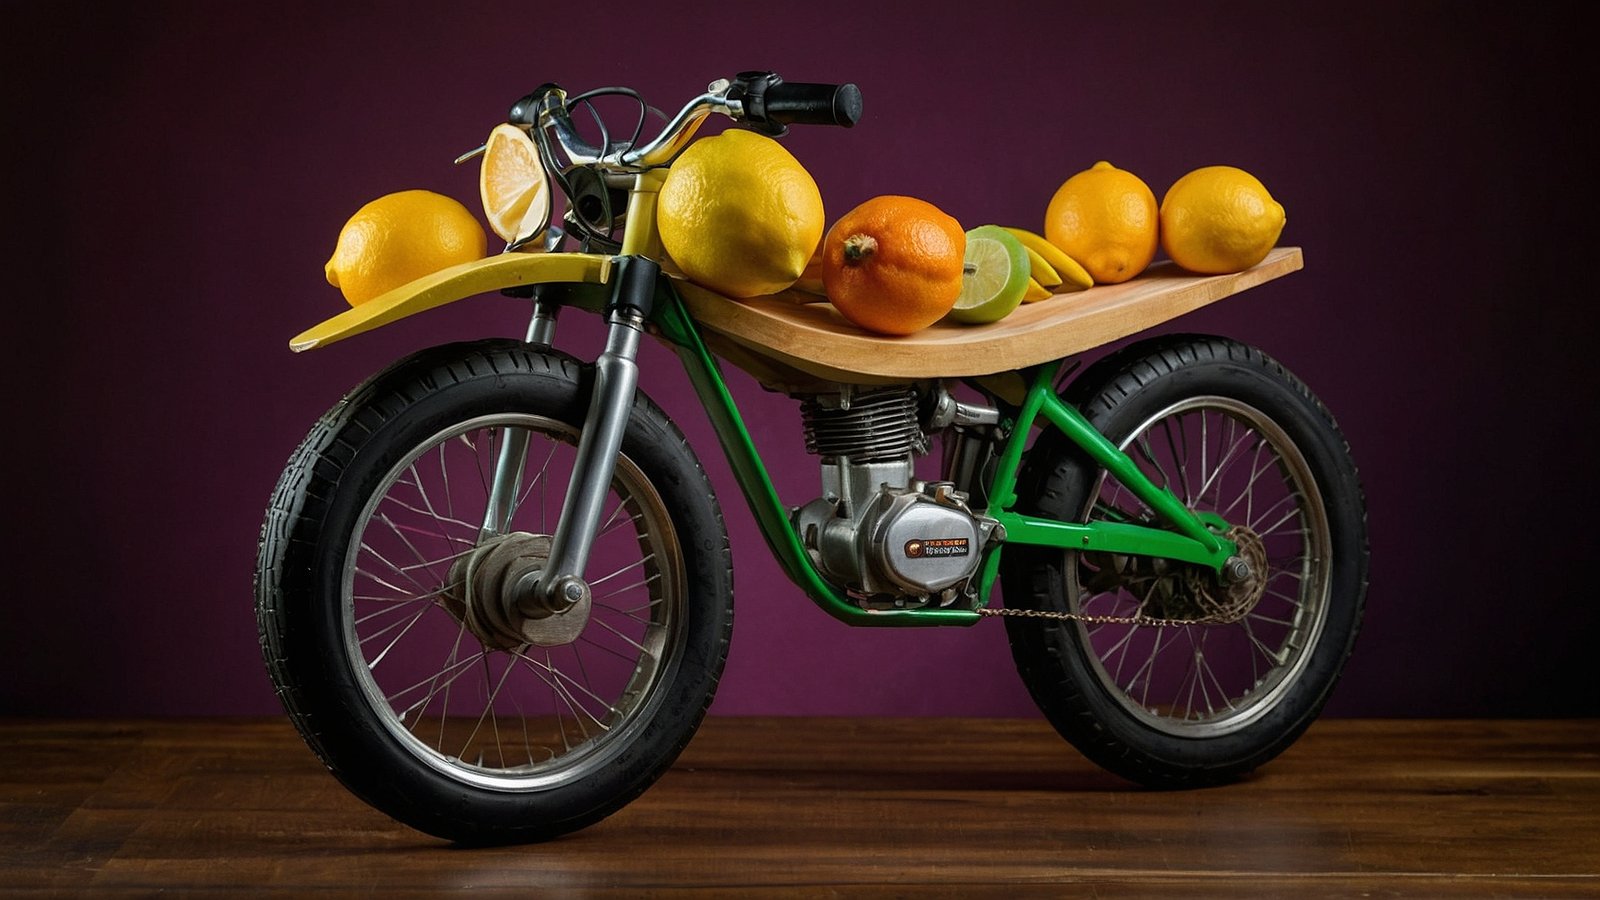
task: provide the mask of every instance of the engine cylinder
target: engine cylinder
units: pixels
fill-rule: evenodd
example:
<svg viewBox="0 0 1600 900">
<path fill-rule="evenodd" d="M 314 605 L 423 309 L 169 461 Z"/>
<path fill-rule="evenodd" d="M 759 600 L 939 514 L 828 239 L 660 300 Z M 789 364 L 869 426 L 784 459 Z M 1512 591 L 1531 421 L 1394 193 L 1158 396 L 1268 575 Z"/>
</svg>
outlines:
<svg viewBox="0 0 1600 900">
<path fill-rule="evenodd" d="M 893 389 L 859 394 L 808 396 L 800 402 L 807 451 L 827 459 L 843 457 L 858 463 L 903 458 L 914 452 L 925 452 L 927 444 L 918 419 L 916 392 L 910 389 Z"/>
</svg>

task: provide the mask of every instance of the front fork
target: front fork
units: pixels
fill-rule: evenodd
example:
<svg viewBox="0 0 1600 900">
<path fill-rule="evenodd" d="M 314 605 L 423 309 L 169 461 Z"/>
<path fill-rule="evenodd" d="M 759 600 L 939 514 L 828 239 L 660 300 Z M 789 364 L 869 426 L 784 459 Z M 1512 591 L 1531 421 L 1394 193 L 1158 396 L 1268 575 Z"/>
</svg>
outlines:
<svg viewBox="0 0 1600 900">
<path fill-rule="evenodd" d="M 606 347 L 596 360 L 593 387 L 565 500 L 551 540 L 549 555 L 543 569 L 524 578 L 515 588 L 515 604 L 525 616 L 536 618 L 563 612 L 590 599 L 590 587 L 583 577 L 633 404 L 638 378 L 636 351 L 651 309 L 660 266 L 644 256 L 628 256 L 618 259 L 613 292 L 604 310 L 608 328 Z M 500 448 L 480 541 L 506 532 L 520 483 L 529 437 L 525 429 L 508 429 Z M 548 347 L 553 337 L 555 306 L 535 300 L 535 314 L 528 333 L 528 343 Z"/>
</svg>

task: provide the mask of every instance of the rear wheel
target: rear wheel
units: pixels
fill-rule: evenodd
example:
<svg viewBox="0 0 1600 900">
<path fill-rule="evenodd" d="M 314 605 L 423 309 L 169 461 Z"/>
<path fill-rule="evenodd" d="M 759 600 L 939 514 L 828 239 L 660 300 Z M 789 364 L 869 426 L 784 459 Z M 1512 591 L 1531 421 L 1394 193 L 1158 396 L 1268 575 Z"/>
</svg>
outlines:
<svg viewBox="0 0 1600 900">
<path fill-rule="evenodd" d="M 506 628 L 505 584 L 542 563 L 567 485 L 593 376 L 574 361 L 505 341 L 426 350 L 364 384 L 323 419 L 290 461 L 267 515 L 257 577 L 258 616 L 268 667 L 293 722 L 338 778 L 369 803 L 420 830 L 462 842 L 539 841 L 593 823 L 637 796 L 669 766 L 698 726 L 720 676 L 731 627 L 731 575 L 726 535 L 709 484 L 681 434 L 643 395 L 635 402 L 588 569 L 592 600 Z M 485 522 L 495 466 L 519 458 L 523 472 L 508 522 Z"/>
<path fill-rule="evenodd" d="M 1007 606 L 1107 617 L 1175 620 L 1177 625 L 1007 619 L 1013 654 L 1030 694 L 1058 731 L 1095 762 L 1134 781 L 1161 787 L 1197 786 L 1231 780 L 1278 755 L 1303 732 L 1323 706 L 1354 643 L 1364 602 L 1367 562 L 1364 500 L 1347 447 L 1328 413 L 1297 379 L 1260 351 L 1225 339 L 1178 335 L 1137 344 L 1100 362 L 1073 385 L 1067 397 L 1151 479 L 1197 511 L 1218 513 L 1234 527 L 1230 535 L 1253 570 L 1249 580 L 1230 584 L 1197 567 L 1152 558 L 1008 548 L 1004 584 Z M 1037 514 L 1074 521 L 1157 522 L 1153 512 L 1061 436 L 1047 432 L 1030 451 L 1020 494 Z"/>
</svg>

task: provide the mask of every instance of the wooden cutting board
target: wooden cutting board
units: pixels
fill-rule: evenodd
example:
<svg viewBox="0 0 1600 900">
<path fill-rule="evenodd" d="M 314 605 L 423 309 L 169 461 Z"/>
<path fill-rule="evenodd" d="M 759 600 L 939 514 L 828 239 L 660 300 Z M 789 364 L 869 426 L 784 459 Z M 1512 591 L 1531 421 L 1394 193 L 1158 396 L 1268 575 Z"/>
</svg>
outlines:
<svg viewBox="0 0 1600 900">
<path fill-rule="evenodd" d="M 1222 276 L 1199 276 L 1183 271 L 1170 262 L 1157 263 L 1132 281 L 1063 294 L 1022 306 L 1001 321 L 977 327 L 941 322 L 908 337 L 885 337 L 866 332 L 844 319 L 832 305 L 795 290 L 738 302 L 683 280 L 676 283 L 693 316 L 703 328 L 757 354 L 768 356 L 818 378 L 857 383 L 979 376 L 1007 372 L 1076 354 L 1127 336 L 1302 268 L 1302 253 L 1299 247 L 1278 247 L 1253 269 Z"/>
</svg>

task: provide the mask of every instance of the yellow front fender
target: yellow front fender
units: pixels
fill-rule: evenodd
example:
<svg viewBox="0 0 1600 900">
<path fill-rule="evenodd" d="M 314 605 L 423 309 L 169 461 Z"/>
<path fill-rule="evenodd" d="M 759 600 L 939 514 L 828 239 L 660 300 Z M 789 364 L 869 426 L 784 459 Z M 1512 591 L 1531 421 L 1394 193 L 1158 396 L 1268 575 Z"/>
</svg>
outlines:
<svg viewBox="0 0 1600 900">
<path fill-rule="evenodd" d="M 291 339 L 290 346 L 295 353 L 317 348 L 427 310 L 478 294 L 532 284 L 557 282 L 603 284 L 609 280 L 612 258 L 604 255 L 575 253 L 514 253 L 490 257 L 454 266 L 415 280 L 322 322 Z"/>
</svg>

